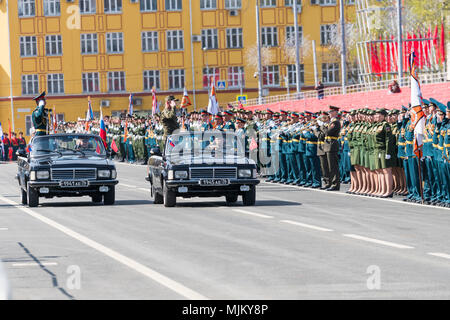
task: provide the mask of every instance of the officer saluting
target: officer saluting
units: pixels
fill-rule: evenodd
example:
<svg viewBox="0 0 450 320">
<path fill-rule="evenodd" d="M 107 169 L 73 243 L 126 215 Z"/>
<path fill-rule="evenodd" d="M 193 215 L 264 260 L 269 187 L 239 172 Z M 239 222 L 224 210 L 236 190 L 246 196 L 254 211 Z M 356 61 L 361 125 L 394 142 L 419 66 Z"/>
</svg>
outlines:
<svg viewBox="0 0 450 320">
<path fill-rule="evenodd" d="M 46 94 L 45 91 L 38 96 L 32 99 L 36 101 L 36 108 L 32 113 L 32 120 L 34 127 L 36 131 L 35 135 L 38 136 L 47 135 L 47 109 L 45 109 L 46 102 L 45 97 Z"/>
<path fill-rule="evenodd" d="M 337 116 L 339 108 L 334 106 L 329 107 L 330 122 L 326 131 L 325 139 L 324 144 L 324 150 L 326 154 L 329 168 L 329 180 L 330 186 L 326 191 L 338 191 L 340 188 L 339 161 L 339 155 L 338 157 L 339 147 L 339 143 L 338 141 L 341 129 L 341 124 Z"/>
</svg>

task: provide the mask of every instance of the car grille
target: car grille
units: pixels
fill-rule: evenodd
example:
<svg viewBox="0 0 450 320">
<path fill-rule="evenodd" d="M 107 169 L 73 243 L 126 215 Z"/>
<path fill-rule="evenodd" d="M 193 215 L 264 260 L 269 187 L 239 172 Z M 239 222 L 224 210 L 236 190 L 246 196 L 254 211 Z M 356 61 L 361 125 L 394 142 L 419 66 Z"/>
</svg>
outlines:
<svg viewBox="0 0 450 320">
<path fill-rule="evenodd" d="M 230 179 L 236 178 L 236 174 L 237 170 L 236 168 L 191 168 L 190 173 L 190 178 L 193 179 L 214 178 L 232 178 Z"/>
<path fill-rule="evenodd" d="M 92 180 L 96 179 L 96 169 L 92 169 L 77 168 L 73 169 L 52 169 L 51 171 L 52 177 L 51 175 L 52 180 Z"/>
</svg>

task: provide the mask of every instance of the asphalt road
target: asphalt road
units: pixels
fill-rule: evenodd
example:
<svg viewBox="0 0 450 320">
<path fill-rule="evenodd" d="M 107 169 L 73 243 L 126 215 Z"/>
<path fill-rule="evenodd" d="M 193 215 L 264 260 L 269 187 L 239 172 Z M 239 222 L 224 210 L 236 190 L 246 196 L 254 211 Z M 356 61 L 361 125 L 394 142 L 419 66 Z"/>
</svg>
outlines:
<svg viewBox="0 0 450 320">
<path fill-rule="evenodd" d="M 450 299 L 450 209 L 404 203 L 396 199 L 375 199 L 274 184 L 262 183 L 258 186 L 256 207 L 243 207 L 240 202 L 227 208 L 224 198 L 199 198 L 180 200 L 174 209 L 152 204 L 148 183 L 144 180 L 146 167 L 118 163 L 119 184 L 116 190 L 116 206 L 93 205 L 88 198 L 41 199 L 41 206 L 31 209 L 20 205 L 19 188 L 15 178 L 16 164 L 0 164 L 0 257 L 7 272 L 14 299 Z"/>
</svg>

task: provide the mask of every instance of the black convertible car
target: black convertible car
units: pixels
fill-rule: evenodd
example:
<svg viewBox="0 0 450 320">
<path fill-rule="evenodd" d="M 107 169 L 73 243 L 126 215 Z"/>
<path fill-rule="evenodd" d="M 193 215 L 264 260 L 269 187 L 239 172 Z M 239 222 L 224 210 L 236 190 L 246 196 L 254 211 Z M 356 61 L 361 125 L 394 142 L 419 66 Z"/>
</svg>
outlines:
<svg viewBox="0 0 450 320">
<path fill-rule="evenodd" d="M 56 134 L 52 135 L 34 137 L 29 146 L 29 154 L 24 150 L 18 150 L 18 171 L 17 178 L 21 188 L 22 203 L 34 207 L 39 206 L 39 198 L 91 196 L 93 202 L 98 203 L 103 201 L 105 205 L 112 205 L 115 201 L 115 186 L 118 182 L 116 170 L 114 163 L 108 159 L 108 152 L 99 136 L 88 134 Z"/>
<path fill-rule="evenodd" d="M 225 196 L 227 204 L 238 201 L 238 196 L 242 196 L 243 204 L 247 206 L 255 205 L 256 196 L 256 186 L 259 182 L 256 176 L 256 166 L 253 160 L 246 158 L 241 138 L 234 133 L 215 131 L 211 132 L 182 132 L 167 137 L 165 149 L 163 155 L 159 148 L 152 149 L 152 154 L 148 162 L 148 175 L 145 179 L 150 182 L 152 196 L 155 204 L 163 204 L 167 207 L 175 206 L 177 197 L 189 198 L 194 197 L 216 197 Z"/>
</svg>

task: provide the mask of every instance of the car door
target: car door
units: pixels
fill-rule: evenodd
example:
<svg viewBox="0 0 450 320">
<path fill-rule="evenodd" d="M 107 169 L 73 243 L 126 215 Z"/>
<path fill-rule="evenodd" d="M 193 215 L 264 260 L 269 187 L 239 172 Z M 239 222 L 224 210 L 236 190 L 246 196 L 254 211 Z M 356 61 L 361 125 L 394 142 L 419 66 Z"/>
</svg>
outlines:
<svg viewBox="0 0 450 320">
<path fill-rule="evenodd" d="M 26 190 L 26 184 L 29 174 L 29 159 L 24 157 L 19 156 L 17 162 L 18 160 L 18 175 L 19 183 L 22 188 Z"/>
</svg>

